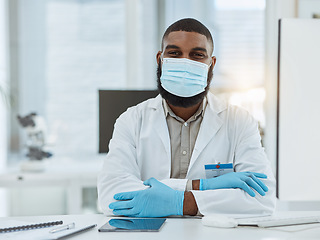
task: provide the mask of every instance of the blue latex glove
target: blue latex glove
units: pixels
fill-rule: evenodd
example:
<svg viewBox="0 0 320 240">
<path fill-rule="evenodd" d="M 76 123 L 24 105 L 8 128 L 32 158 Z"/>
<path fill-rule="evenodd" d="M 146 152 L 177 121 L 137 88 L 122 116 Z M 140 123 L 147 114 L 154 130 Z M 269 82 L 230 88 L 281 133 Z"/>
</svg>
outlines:
<svg viewBox="0 0 320 240">
<path fill-rule="evenodd" d="M 184 192 L 180 191 L 174 190 L 166 185 L 158 181 L 154 178 L 150 178 L 143 183 L 151 187 L 149 189 L 137 191 L 119 193 L 114 195 L 114 199 L 120 201 L 111 203 L 108 207 L 113 210 L 114 215 L 121 215 L 135 217 L 162 217 L 172 215 L 183 215 L 183 210 Z"/>
<path fill-rule="evenodd" d="M 212 190 L 216 189 L 235 188 L 240 188 L 247 192 L 250 196 L 255 197 L 255 194 L 252 188 L 257 191 L 260 195 L 264 196 L 266 191 L 268 191 L 268 187 L 260 180 L 257 178 L 268 178 L 265 174 L 260 173 L 248 172 L 231 172 L 214 178 L 206 179 L 200 179 L 200 183 L 199 190 Z"/>
</svg>

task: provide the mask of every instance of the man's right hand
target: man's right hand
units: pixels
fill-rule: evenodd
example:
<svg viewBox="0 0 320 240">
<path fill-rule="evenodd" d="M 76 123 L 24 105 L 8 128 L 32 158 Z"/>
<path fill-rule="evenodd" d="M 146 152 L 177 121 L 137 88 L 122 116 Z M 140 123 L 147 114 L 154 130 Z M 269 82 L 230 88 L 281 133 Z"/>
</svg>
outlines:
<svg viewBox="0 0 320 240">
<path fill-rule="evenodd" d="M 250 196 L 255 197 L 255 193 L 252 189 L 256 190 L 263 197 L 268 190 L 268 188 L 259 178 L 268 178 L 265 174 L 260 173 L 248 172 L 231 172 L 214 178 L 206 179 L 200 179 L 200 183 L 199 190 L 212 190 L 217 189 L 236 188 L 240 188 L 247 192 Z"/>
</svg>

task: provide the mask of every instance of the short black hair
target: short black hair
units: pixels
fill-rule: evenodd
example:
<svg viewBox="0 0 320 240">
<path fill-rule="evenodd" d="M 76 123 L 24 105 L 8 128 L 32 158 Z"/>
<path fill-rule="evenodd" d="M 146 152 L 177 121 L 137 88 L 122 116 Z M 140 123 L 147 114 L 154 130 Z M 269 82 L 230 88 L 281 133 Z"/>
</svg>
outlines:
<svg viewBox="0 0 320 240">
<path fill-rule="evenodd" d="M 164 40 L 171 32 L 178 31 L 195 32 L 203 35 L 206 36 L 207 40 L 208 40 L 212 47 L 212 53 L 214 49 L 214 45 L 212 36 L 208 28 L 199 21 L 195 19 L 191 18 L 185 18 L 180 20 L 179 20 L 170 25 L 166 30 L 162 38 L 161 48 L 163 49 L 163 42 Z"/>
</svg>

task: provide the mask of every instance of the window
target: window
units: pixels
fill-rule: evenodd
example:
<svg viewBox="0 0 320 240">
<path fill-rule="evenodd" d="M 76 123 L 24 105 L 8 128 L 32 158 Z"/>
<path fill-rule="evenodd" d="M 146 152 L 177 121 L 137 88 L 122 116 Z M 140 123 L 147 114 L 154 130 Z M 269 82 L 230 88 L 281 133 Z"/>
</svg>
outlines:
<svg viewBox="0 0 320 240">
<path fill-rule="evenodd" d="M 47 99 L 45 107 L 47 120 L 51 130 L 51 137 L 50 141 L 54 144 L 52 148 L 55 155 L 60 158 L 67 157 L 88 159 L 97 153 L 98 145 L 98 89 L 155 88 L 155 50 L 156 46 L 155 7 L 155 1 L 133 1 L 129 2 L 124 0 L 75 0 L 71 1 L 49 0 L 46 7 L 47 11 L 47 60 L 46 83 Z"/>
<path fill-rule="evenodd" d="M 48 149 L 57 159 L 87 160 L 96 157 L 98 150 L 98 89 L 156 89 L 156 71 L 155 56 L 158 46 L 156 0 L 137 0 L 133 1 L 119 0 L 48 0 L 42 1 L 18 0 L 10 2 L 11 8 L 15 10 L 18 25 L 17 30 L 16 41 L 20 43 L 17 48 L 16 61 L 20 63 L 15 70 L 20 73 L 16 80 L 19 105 L 16 111 L 23 116 L 34 111 L 43 116 L 46 120 L 48 128 Z M 18 150 L 22 149 L 25 140 L 22 139 Z M 16 121 L 14 112 L 11 120 Z M 16 124 L 16 130 L 22 128 Z M 14 128 L 11 132 L 14 140 Z M 26 132 L 21 132 L 23 137 Z"/>
<path fill-rule="evenodd" d="M 52 151 L 57 158 L 91 159 L 97 151 L 98 145 L 98 89 L 126 88 L 126 27 L 125 0 L 91 1 L 72 1 L 48 0 L 46 7 L 47 50 L 46 63 L 46 87 L 47 97 L 45 105 L 47 123 L 50 128 L 50 138 L 48 142 L 52 142 Z"/>
</svg>

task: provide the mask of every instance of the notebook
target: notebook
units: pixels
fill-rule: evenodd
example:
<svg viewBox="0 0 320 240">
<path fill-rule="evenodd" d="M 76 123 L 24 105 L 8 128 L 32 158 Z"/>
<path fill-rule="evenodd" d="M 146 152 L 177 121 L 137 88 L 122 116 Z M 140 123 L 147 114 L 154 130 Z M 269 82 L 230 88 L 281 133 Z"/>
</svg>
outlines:
<svg viewBox="0 0 320 240">
<path fill-rule="evenodd" d="M 90 225 L 82 224 L 75 224 L 75 228 L 66 230 L 60 232 L 54 233 L 50 233 L 50 229 L 51 230 L 57 227 L 57 225 L 49 227 L 43 228 L 36 228 L 31 230 L 23 231 L 16 231 L 12 232 L 0 233 L 0 239 L 3 240 L 42 240 L 44 239 L 49 240 L 53 240 L 58 239 L 88 230 L 93 228 L 97 225 L 95 224 Z M 11 220 L 7 221 L 0 221 L 0 228 L 6 228 L 14 226 L 18 226 L 27 225 L 33 224 L 34 223 L 18 221 Z"/>
<path fill-rule="evenodd" d="M 0 224 L 0 234 L 2 233 L 6 233 L 20 231 L 28 230 L 45 228 L 63 224 L 63 221 L 46 222 L 40 223 L 33 223 L 23 222 L 11 221 L 13 222 L 8 221 L 3 224 Z"/>
</svg>

